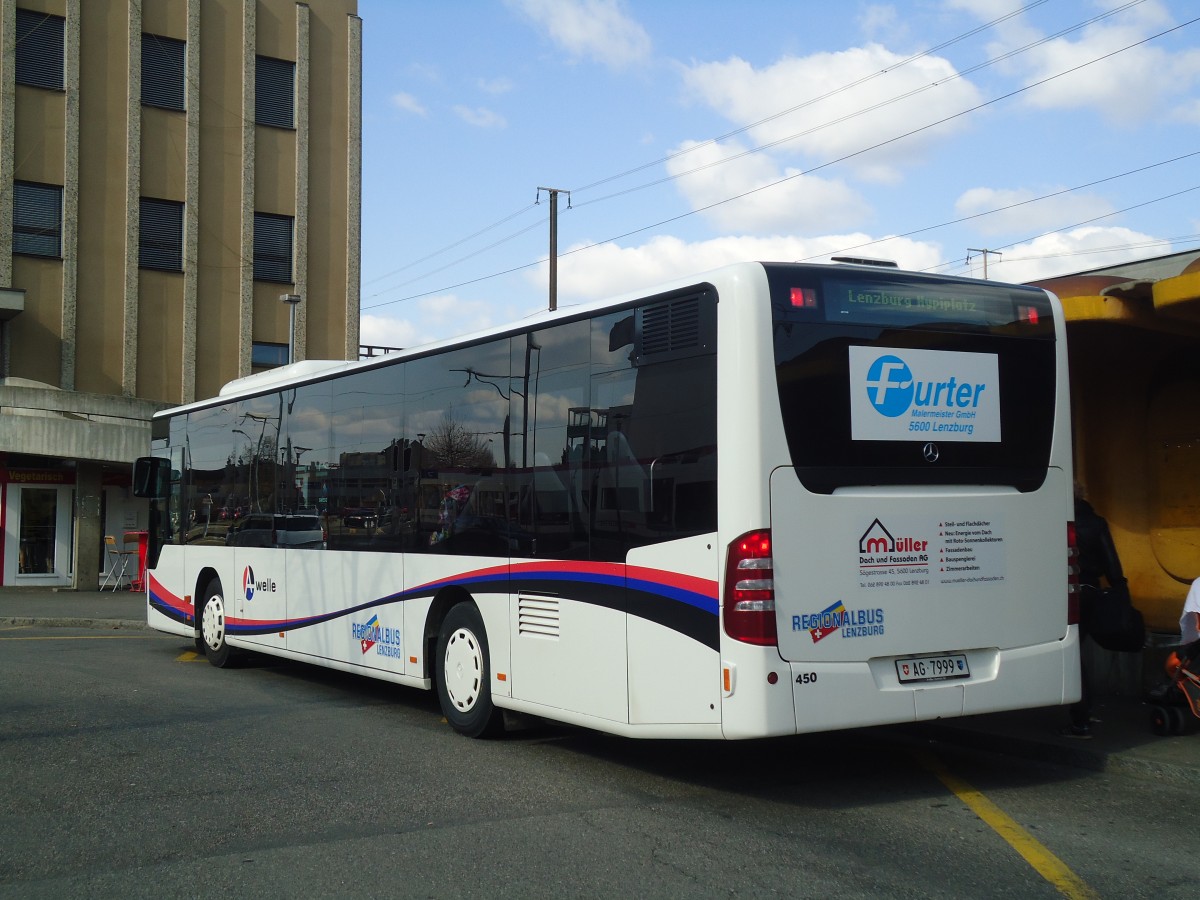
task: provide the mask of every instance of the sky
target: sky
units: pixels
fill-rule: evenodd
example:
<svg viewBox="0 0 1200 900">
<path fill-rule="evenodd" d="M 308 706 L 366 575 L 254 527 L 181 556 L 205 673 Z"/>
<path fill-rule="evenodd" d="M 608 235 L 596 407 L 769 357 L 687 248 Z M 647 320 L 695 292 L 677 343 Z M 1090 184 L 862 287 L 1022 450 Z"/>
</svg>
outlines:
<svg viewBox="0 0 1200 900">
<path fill-rule="evenodd" d="M 923 0 L 891 3 L 801 0 L 482 0 L 456 3 L 358 0 L 364 30 L 361 343 L 407 348 L 522 319 L 548 307 L 551 193 L 556 189 L 559 310 L 744 260 L 822 261 L 841 254 L 894 260 L 903 268 L 983 278 L 1021 283 L 1200 247 L 1200 7 L 1192 0 Z"/>
</svg>

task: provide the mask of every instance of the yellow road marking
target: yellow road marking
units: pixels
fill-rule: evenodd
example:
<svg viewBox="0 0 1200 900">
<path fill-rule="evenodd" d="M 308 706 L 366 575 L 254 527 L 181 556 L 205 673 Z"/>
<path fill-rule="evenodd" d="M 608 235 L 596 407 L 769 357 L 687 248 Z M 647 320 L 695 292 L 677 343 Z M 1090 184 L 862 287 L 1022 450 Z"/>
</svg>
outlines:
<svg viewBox="0 0 1200 900">
<path fill-rule="evenodd" d="M 69 641 L 88 640 L 153 639 L 158 639 L 166 635 L 131 635 L 121 634 L 123 635 L 52 636 L 4 637 L 0 637 L 0 641 Z"/>
<path fill-rule="evenodd" d="M 1005 813 L 984 795 L 947 770 L 943 764 L 931 754 L 913 751 L 919 763 L 938 778 L 951 792 L 1010 845 L 1046 880 L 1065 896 L 1082 900 L 1093 900 L 1099 896 L 1092 888 L 1019 824 Z"/>
<path fill-rule="evenodd" d="M 175 661 L 180 662 L 206 662 L 207 658 L 201 654 L 194 651 L 186 651 L 177 657 Z"/>
</svg>

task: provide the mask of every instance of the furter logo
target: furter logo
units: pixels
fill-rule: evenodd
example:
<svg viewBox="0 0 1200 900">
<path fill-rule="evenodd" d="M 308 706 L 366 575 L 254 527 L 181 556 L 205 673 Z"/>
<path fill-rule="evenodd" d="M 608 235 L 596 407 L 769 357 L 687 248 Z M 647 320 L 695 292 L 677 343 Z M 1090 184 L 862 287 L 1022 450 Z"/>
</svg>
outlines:
<svg viewBox="0 0 1200 900">
<path fill-rule="evenodd" d="M 856 441 L 950 441 L 999 442 L 1001 438 L 999 355 L 973 352 L 851 345 L 848 349 L 849 401 L 852 439 Z"/>
<path fill-rule="evenodd" d="M 868 397 L 873 407 L 882 415 L 893 418 L 903 415 L 911 407 L 915 388 L 915 379 L 907 363 L 898 356 L 885 355 L 877 358 L 869 368 L 865 384 Z"/>
</svg>

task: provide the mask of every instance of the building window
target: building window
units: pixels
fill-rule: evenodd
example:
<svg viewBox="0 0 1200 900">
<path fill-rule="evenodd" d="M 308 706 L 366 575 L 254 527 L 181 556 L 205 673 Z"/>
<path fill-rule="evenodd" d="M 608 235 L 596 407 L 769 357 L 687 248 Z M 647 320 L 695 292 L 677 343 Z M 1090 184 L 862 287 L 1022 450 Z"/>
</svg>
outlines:
<svg viewBox="0 0 1200 900">
<path fill-rule="evenodd" d="M 146 198 L 141 198 L 140 203 L 139 253 L 139 266 L 143 268 L 178 272 L 183 270 L 183 219 L 184 205 L 180 202 Z"/>
<path fill-rule="evenodd" d="M 13 253 L 54 258 L 61 258 L 63 191 L 61 186 L 15 181 L 13 196 Z"/>
<path fill-rule="evenodd" d="M 285 344 L 255 341 L 252 346 L 252 368 L 263 369 L 279 367 L 287 364 L 289 360 L 289 346 Z"/>
<path fill-rule="evenodd" d="M 17 8 L 15 34 L 15 81 L 20 84 L 61 91 L 64 87 L 64 33 L 65 19 L 61 17 Z"/>
<path fill-rule="evenodd" d="M 295 62 L 259 56 L 256 60 L 255 117 L 258 124 L 290 129 L 295 128 Z"/>
<path fill-rule="evenodd" d="M 143 33 L 141 43 L 141 102 L 146 105 L 173 110 L 185 111 L 186 42 L 157 35 Z"/>
<path fill-rule="evenodd" d="M 292 264 L 293 218 L 289 216 L 261 213 L 255 213 L 254 228 L 254 278 L 258 280 L 282 283 L 292 283 Z"/>
</svg>

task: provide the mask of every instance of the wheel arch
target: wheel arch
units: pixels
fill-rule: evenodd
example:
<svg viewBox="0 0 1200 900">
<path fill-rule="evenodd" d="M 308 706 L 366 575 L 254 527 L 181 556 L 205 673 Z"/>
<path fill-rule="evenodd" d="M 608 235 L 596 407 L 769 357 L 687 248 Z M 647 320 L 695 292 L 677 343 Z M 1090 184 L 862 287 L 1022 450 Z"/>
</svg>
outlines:
<svg viewBox="0 0 1200 900">
<path fill-rule="evenodd" d="M 423 677 L 436 678 L 436 666 L 434 662 L 436 656 L 438 639 L 442 624 L 446 616 L 453 607 L 463 602 L 471 603 L 478 610 L 478 605 L 471 594 L 460 586 L 452 585 L 441 589 L 433 598 L 425 620 L 422 641 Z"/>
<path fill-rule="evenodd" d="M 220 581 L 219 573 L 209 565 L 201 569 L 197 576 L 193 597 L 194 621 L 194 630 L 197 637 L 201 634 L 201 606 L 210 585 L 215 581 Z"/>
</svg>

